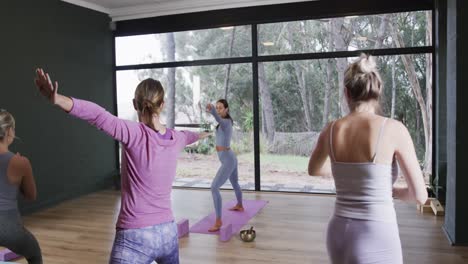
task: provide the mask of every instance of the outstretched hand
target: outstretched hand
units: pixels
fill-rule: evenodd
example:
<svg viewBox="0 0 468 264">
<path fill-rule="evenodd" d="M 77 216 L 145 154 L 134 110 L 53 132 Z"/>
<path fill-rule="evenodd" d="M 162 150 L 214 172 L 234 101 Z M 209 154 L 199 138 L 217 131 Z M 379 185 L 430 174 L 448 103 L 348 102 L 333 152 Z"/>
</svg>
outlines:
<svg viewBox="0 0 468 264">
<path fill-rule="evenodd" d="M 207 103 L 206 110 L 207 112 L 211 112 L 211 110 L 213 107 L 213 106 L 210 102 L 208 105 Z"/>
<path fill-rule="evenodd" d="M 53 85 L 48 73 L 44 72 L 44 70 L 39 67 L 36 71 L 35 85 L 36 85 L 42 95 L 46 98 L 53 104 L 59 106 L 63 111 L 70 112 L 73 106 L 73 102 L 71 98 L 58 94 L 58 83 L 59 82 L 55 81 L 55 85 Z"/>
<path fill-rule="evenodd" d="M 39 90 L 41 94 L 49 100 L 52 104 L 56 104 L 57 99 L 58 83 L 59 82 L 55 81 L 55 85 L 53 85 L 49 75 L 48 73 L 44 72 L 44 70 L 40 68 L 39 67 L 36 71 L 35 85 Z"/>
<path fill-rule="evenodd" d="M 210 132 L 200 132 L 199 135 L 199 139 L 203 139 L 208 137 L 212 135 L 212 133 Z"/>
</svg>

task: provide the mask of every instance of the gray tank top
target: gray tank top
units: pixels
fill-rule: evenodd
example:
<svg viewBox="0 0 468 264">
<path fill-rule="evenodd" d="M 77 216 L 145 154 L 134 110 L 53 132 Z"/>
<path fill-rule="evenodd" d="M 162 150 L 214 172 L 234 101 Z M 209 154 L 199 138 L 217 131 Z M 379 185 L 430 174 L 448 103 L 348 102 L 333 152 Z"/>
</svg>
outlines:
<svg viewBox="0 0 468 264">
<path fill-rule="evenodd" d="M 0 211 L 4 211 L 17 209 L 17 203 L 18 187 L 9 183 L 8 181 L 7 172 L 9 163 L 14 154 L 10 152 L 0 154 Z"/>
<path fill-rule="evenodd" d="M 376 149 L 371 162 L 356 163 L 348 162 L 337 162 L 334 155 L 332 138 L 334 122 L 332 123 L 330 131 L 330 150 L 332 169 L 332 173 L 335 181 L 336 191 L 335 215 L 343 217 L 366 220 L 390 222 L 396 222 L 396 215 L 393 202 L 392 192 L 393 184 L 396 180 L 398 175 L 398 165 L 394 158 L 392 164 L 379 164 L 374 162 L 378 153 L 378 148 L 384 126 L 387 119 L 385 119 L 382 124 L 376 145 Z"/>
</svg>

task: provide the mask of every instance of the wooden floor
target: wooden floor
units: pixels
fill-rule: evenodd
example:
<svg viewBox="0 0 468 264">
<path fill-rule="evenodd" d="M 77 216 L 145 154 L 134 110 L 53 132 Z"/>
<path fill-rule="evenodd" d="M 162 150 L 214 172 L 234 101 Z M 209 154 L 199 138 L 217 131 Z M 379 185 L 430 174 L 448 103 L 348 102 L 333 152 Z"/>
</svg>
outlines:
<svg viewBox="0 0 468 264">
<path fill-rule="evenodd" d="M 243 194 L 245 199 L 266 199 L 270 203 L 248 224 L 255 227 L 257 234 L 256 242 L 248 243 L 243 242 L 236 236 L 228 242 L 219 242 L 216 235 L 192 234 L 180 240 L 180 258 L 182 264 L 242 263 L 328 263 L 325 242 L 325 231 L 333 208 L 334 196 L 326 196 L 271 193 L 257 193 L 252 192 Z M 24 218 L 25 224 L 37 237 L 42 248 L 45 264 L 84 263 L 107 263 L 114 236 L 114 226 L 119 206 L 119 192 L 109 190 L 85 196 L 75 200 L 65 202 L 55 207 Z M 422 215 L 416 212 L 415 206 L 396 201 L 396 205 L 405 262 L 411 264 L 430 263 L 457 264 L 468 263 L 468 248 L 450 246 L 441 228 L 443 217 L 437 217 L 430 214 Z M 176 189 L 173 193 L 173 207 L 177 219 L 188 218 L 192 224 L 212 211 L 211 193 L 207 190 L 192 190 Z M 232 191 L 222 192 L 224 201 L 234 198 Z M 24 259 L 16 262 L 27 263 Z"/>
</svg>

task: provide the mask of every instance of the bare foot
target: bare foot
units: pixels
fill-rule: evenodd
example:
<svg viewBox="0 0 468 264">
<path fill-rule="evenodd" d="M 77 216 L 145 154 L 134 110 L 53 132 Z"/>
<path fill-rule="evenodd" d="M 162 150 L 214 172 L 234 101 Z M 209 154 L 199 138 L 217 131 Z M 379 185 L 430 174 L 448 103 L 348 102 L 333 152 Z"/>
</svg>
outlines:
<svg viewBox="0 0 468 264">
<path fill-rule="evenodd" d="M 242 212 L 244 211 L 244 207 L 241 205 L 237 204 L 237 205 L 229 209 L 229 210 L 233 211 L 237 211 Z"/>
<path fill-rule="evenodd" d="M 219 231 L 222 225 L 222 221 L 220 219 L 216 219 L 216 221 L 214 225 L 209 229 L 207 230 L 210 232 L 214 232 Z"/>
</svg>

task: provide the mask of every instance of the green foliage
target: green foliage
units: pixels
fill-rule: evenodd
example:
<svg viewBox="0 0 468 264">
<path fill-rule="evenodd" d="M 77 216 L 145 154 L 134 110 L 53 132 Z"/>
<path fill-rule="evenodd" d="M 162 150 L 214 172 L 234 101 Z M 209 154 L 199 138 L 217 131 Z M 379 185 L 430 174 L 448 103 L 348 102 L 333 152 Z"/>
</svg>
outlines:
<svg viewBox="0 0 468 264">
<path fill-rule="evenodd" d="M 263 165 L 267 164 L 271 164 L 271 166 L 273 166 L 286 170 L 302 172 L 306 171 L 308 163 L 309 157 L 304 157 L 293 155 L 286 155 L 266 154 L 262 154 L 261 156 L 261 160 Z"/>
<path fill-rule="evenodd" d="M 201 123 L 200 126 L 200 128 L 202 131 L 209 132 L 211 131 L 211 124 L 209 123 Z"/>
<path fill-rule="evenodd" d="M 185 150 L 185 152 L 190 153 L 195 153 L 208 155 L 214 153 L 215 149 L 215 141 L 214 137 L 209 137 L 199 141 L 195 146 L 186 147 Z"/>
<path fill-rule="evenodd" d="M 265 62 L 265 81 L 268 85 L 271 97 L 276 132 L 292 132 L 319 131 L 324 127 L 325 86 L 330 85 L 328 115 L 325 120 L 329 121 L 341 117 L 339 95 L 343 88 L 338 78 L 337 58 L 327 59 L 295 61 Z M 297 54 L 312 52 L 329 52 L 337 49 L 331 34 L 331 19 L 314 20 L 264 24 L 258 26 L 259 38 L 259 55 Z M 392 67 L 395 67 L 395 118 L 403 122 L 408 128 L 415 144 L 417 154 L 421 161 L 424 156 L 424 133 L 420 109 L 413 93 L 407 72 L 399 55 L 378 57 L 378 66 L 385 86 L 382 102 L 383 115 L 390 116 L 392 105 Z M 210 116 L 193 106 L 193 79 L 197 76 L 200 80 L 201 100 L 204 104 L 224 97 L 227 65 L 202 66 L 178 68 L 176 72 L 176 114 L 189 117 L 191 122 L 204 124 L 213 120 Z M 230 49 L 232 29 L 209 29 L 176 33 L 176 58 L 180 60 L 226 58 Z M 251 133 L 253 129 L 253 94 L 252 67 L 250 63 L 231 65 L 229 77 L 229 90 L 226 98 L 230 105 L 230 113 L 235 122 L 235 130 Z M 342 18 L 338 34 L 343 38 L 347 49 L 373 49 L 378 36 L 383 15 L 370 15 L 351 18 Z M 429 45 L 426 41 L 426 12 L 415 12 L 391 14 L 387 17 L 402 36 L 405 47 Z M 232 57 L 251 56 L 251 26 L 236 26 Z M 426 55 L 412 55 L 416 69 L 417 77 L 421 87 L 425 87 L 427 69 Z M 150 77 L 161 80 L 165 86 L 166 71 L 161 69 L 138 70 L 139 79 Z M 250 136 L 237 142 L 233 142 L 232 147 L 238 153 L 247 153 L 253 151 L 253 143 Z M 383 36 L 382 48 L 395 48 L 388 26 Z M 198 153 L 208 153 L 213 150 L 211 143 L 199 144 L 194 151 Z M 304 104 L 308 106 L 312 123 L 310 129 L 306 123 L 306 116 Z M 260 143 L 261 153 L 266 153 L 268 147 L 263 134 Z M 303 79 L 306 90 L 305 97 L 298 84 Z M 331 67 L 330 80 L 326 79 L 329 62 Z M 274 45 L 263 45 L 269 41 Z M 427 90 L 422 89 L 424 98 Z"/>
<path fill-rule="evenodd" d="M 254 121 L 253 112 L 248 110 L 244 113 L 242 125 L 242 130 L 245 132 L 249 132 L 253 131 L 254 123 Z"/>
<path fill-rule="evenodd" d="M 261 162 L 263 166 L 270 168 L 276 168 L 281 170 L 294 171 L 298 172 L 303 173 L 307 168 L 309 157 L 304 157 L 292 155 L 280 155 L 274 154 L 262 153 L 260 157 Z M 243 160 L 251 163 L 252 165 L 254 162 L 254 157 L 253 153 L 244 153 L 238 156 L 238 160 Z"/>
<path fill-rule="evenodd" d="M 254 149 L 253 138 L 254 137 L 246 136 L 241 139 L 242 140 L 232 142 L 231 144 L 231 148 L 237 155 L 245 153 L 253 152 Z"/>
</svg>

